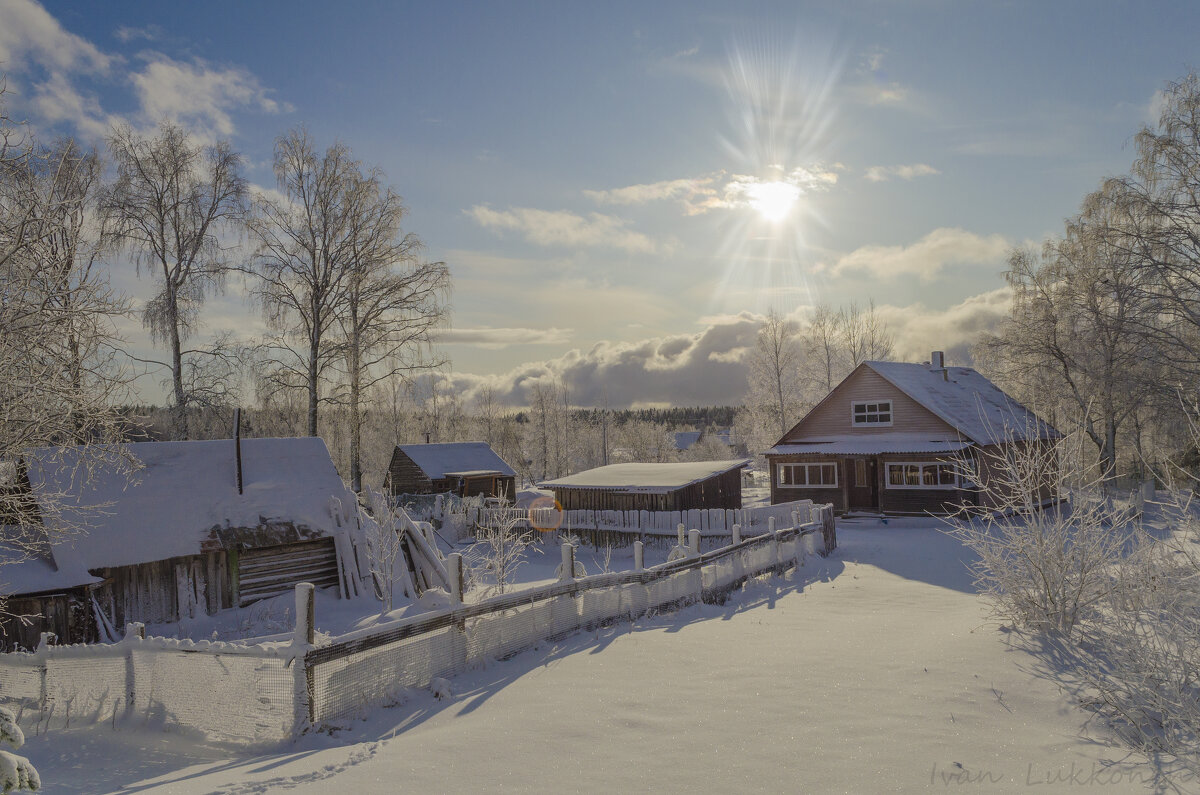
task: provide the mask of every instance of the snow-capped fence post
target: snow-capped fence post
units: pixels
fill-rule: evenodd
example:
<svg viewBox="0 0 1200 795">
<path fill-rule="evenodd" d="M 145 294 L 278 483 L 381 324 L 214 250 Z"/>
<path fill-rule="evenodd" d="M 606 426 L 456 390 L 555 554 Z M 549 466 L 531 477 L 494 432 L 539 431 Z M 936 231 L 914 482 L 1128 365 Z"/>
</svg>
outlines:
<svg viewBox="0 0 1200 795">
<path fill-rule="evenodd" d="M 574 547 L 571 543 L 564 542 L 561 547 L 562 553 L 562 565 L 560 581 L 566 581 L 573 580 L 575 576 L 575 566 Z"/>
<path fill-rule="evenodd" d="M 128 622 L 126 626 L 123 642 L 126 646 L 124 658 L 125 664 L 125 681 L 126 701 L 125 708 L 127 712 L 135 708 L 136 700 L 136 673 L 133 650 L 139 642 L 145 639 L 145 625 L 141 622 Z"/>
<path fill-rule="evenodd" d="M 741 543 L 742 538 L 741 535 L 741 525 L 738 523 L 734 523 L 732 526 L 732 543 L 735 545 Z"/>
<path fill-rule="evenodd" d="M 447 554 L 447 570 L 449 577 L 451 604 L 455 606 L 461 605 L 463 600 L 463 563 L 462 554 L 457 552 Z"/>
<path fill-rule="evenodd" d="M 314 584 L 303 582 L 295 585 L 295 623 L 291 651 L 294 680 L 294 722 L 297 733 L 305 725 L 311 725 L 314 721 L 314 686 L 312 669 L 305 662 L 306 653 L 314 647 L 315 637 Z"/>
<path fill-rule="evenodd" d="M 691 529 L 689 532 L 689 547 L 692 554 L 696 555 L 700 555 L 700 543 L 701 531 L 698 529 Z"/>
<path fill-rule="evenodd" d="M 634 570 L 639 571 L 644 571 L 644 545 L 642 541 L 639 540 L 634 542 Z"/>
</svg>

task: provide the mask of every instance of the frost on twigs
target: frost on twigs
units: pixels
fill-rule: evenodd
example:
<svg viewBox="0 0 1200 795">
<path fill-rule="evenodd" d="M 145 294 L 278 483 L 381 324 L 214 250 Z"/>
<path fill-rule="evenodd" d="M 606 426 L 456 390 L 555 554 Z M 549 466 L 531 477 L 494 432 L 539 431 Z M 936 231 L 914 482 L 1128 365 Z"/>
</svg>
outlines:
<svg viewBox="0 0 1200 795">
<path fill-rule="evenodd" d="M 14 791 L 37 790 L 41 787 L 39 775 L 30 761 L 23 757 L 0 749 L 0 791 L 6 793 Z M 24 743 L 24 734 L 17 724 L 16 718 L 10 710 L 0 707 L 0 741 L 18 750 Z"/>
</svg>

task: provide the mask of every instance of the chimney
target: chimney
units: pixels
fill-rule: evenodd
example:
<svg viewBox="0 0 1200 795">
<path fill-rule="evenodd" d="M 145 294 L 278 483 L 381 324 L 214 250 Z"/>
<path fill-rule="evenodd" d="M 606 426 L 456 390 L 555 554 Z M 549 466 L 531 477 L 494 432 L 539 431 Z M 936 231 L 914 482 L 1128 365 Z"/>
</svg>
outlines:
<svg viewBox="0 0 1200 795">
<path fill-rule="evenodd" d="M 931 351 L 930 368 L 932 372 L 940 372 L 944 381 L 949 381 L 949 375 L 948 370 L 944 364 L 944 351 Z"/>
<path fill-rule="evenodd" d="M 241 452 L 240 435 L 240 408 L 235 408 L 234 424 L 235 426 L 235 456 L 236 482 L 239 495 L 243 494 L 243 482 Z"/>
</svg>

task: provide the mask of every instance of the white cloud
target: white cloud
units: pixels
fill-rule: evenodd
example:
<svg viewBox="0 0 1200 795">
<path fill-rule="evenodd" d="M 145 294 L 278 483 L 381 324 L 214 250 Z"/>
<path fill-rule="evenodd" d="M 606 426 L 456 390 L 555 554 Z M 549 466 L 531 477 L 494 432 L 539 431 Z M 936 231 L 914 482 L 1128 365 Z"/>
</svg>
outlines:
<svg viewBox="0 0 1200 795">
<path fill-rule="evenodd" d="M 447 344 L 465 344 L 487 349 L 499 349 L 514 345 L 551 344 L 562 344 L 569 341 L 572 329 L 552 328 L 539 329 L 529 328 L 452 328 L 439 333 L 439 342 Z"/>
<path fill-rule="evenodd" d="M 800 193 L 809 193 L 828 189 L 837 182 L 840 164 L 827 166 L 819 162 L 786 170 L 782 165 L 768 166 L 768 176 L 754 176 L 719 172 L 699 177 L 667 180 L 606 190 L 583 190 L 584 194 L 598 203 L 616 205 L 639 205 L 660 200 L 678 200 L 687 215 L 699 215 L 715 209 L 731 209 L 752 206 L 757 189 L 765 184 L 782 183 L 794 188 Z"/>
<path fill-rule="evenodd" d="M 124 44 L 137 39 L 144 39 L 148 41 L 155 41 L 163 38 L 165 31 L 158 25 L 151 24 L 144 27 L 119 26 L 114 32 L 114 36 Z"/>
<path fill-rule="evenodd" d="M 652 253 L 658 249 L 655 243 L 644 234 L 627 229 L 625 220 L 609 215 L 590 213 L 586 217 L 567 211 L 552 211 L 519 207 L 498 211 L 484 205 L 476 205 L 465 212 L 481 226 L 488 229 L 518 231 L 530 242 L 543 246 L 604 247 L 617 248 L 632 252 Z"/>
<path fill-rule="evenodd" d="M 716 175 L 691 179 L 679 179 L 640 184 L 608 190 L 583 190 L 584 195 L 601 204 L 621 205 L 642 204 L 653 201 L 679 198 L 689 202 L 694 196 L 711 196 L 717 193 L 710 185 L 717 179 Z"/>
<path fill-rule="evenodd" d="M 865 172 L 865 176 L 869 181 L 878 182 L 888 181 L 891 177 L 897 177 L 906 180 L 910 180 L 917 177 L 941 174 L 939 170 L 927 164 L 920 163 L 910 165 L 878 166 L 869 167 Z"/>
<path fill-rule="evenodd" d="M 5 70 L 24 71 L 33 63 L 54 71 L 94 71 L 103 73 L 109 70 L 114 60 L 85 39 L 65 31 L 54 17 L 41 6 L 29 0 L 0 0 L 0 61 Z"/>
<path fill-rule="evenodd" d="M 81 93 L 64 74 L 55 72 L 36 86 L 32 99 L 32 106 L 40 122 L 54 124 L 65 121 L 73 124 L 83 137 L 95 140 L 101 139 L 109 133 L 113 125 L 121 121 L 120 117 L 106 114 L 95 97 Z"/>
<path fill-rule="evenodd" d="M 879 317 L 884 320 L 895 337 L 895 352 L 898 359 L 906 361 L 927 361 L 932 350 L 943 350 L 949 363 L 971 364 L 970 349 L 982 333 L 995 331 L 1011 311 L 1012 294 L 1010 288 L 1004 287 L 970 297 L 944 310 L 931 310 L 919 304 L 903 307 L 884 305 L 876 307 Z"/>
<path fill-rule="evenodd" d="M 189 62 L 177 61 L 159 53 L 147 53 L 145 67 L 129 76 L 140 99 L 142 113 L 150 120 L 170 119 L 188 126 L 199 132 L 227 136 L 231 135 L 235 128 L 230 112 L 237 109 L 250 108 L 271 114 L 293 111 L 292 106 L 275 101 L 252 73 L 237 67 L 215 67 L 200 59 Z"/>
<path fill-rule="evenodd" d="M 892 278 L 913 276 L 930 280 L 948 266 L 970 264 L 1001 264 L 1013 244 L 1000 235 L 981 236 L 958 228 L 938 228 L 911 245 L 878 246 L 864 246 L 840 258 L 832 267 L 834 274 L 863 274 L 881 278 Z"/>
</svg>

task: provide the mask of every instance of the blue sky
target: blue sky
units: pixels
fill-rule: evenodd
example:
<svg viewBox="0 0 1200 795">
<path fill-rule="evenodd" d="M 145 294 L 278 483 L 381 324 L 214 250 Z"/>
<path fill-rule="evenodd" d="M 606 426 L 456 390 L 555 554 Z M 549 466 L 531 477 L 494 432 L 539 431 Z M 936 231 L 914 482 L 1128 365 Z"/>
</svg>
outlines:
<svg viewBox="0 0 1200 795">
<path fill-rule="evenodd" d="M 815 303 L 875 302 L 897 336 L 899 355 L 914 359 L 937 347 L 960 357 L 973 336 L 1007 311 L 1002 274 L 1008 248 L 1053 234 L 1103 177 L 1129 168 L 1136 131 L 1154 118 L 1157 91 L 1195 65 L 1200 14 L 1188 3 L 697 3 L 67 3 L 0 0 L 0 66 L 8 77 L 10 110 L 44 133 L 72 133 L 97 144 L 115 120 L 149 129 L 163 115 L 181 120 L 199 136 L 227 138 L 246 156 L 250 181 L 269 188 L 273 138 L 303 122 L 321 144 L 340 138 L 366 163 L 380 166 L 411 209 L 407 227 L 425 239 L 428 257 L 447 261 L 455 278 L 453 328 L 445 335 L 455 383 L 466 393 L 487 382 L 518 404 L 531 378 L 562 377 L 579 403 L 736 403 L 745 388 L 744 356 L 759 315 L 770 307 L 799 315 Z M 254 334 L 260 324 L 235 285 L 211 301 L 208 330 Z M 768 221 L 752 201 L 763 183 L 783 183 L 797 198 L 782 221 Z M 113 258 L 112 281 L 140 299 L 150 292 L 127 261 Z M 126 330 L 133 348 L 149 347 L 136 322 Z M 142 391 L 154 400 L 158 376 L 148 375 Z"/>
</svg>

